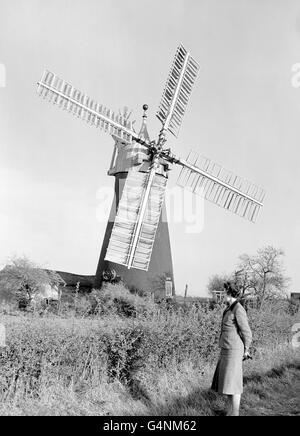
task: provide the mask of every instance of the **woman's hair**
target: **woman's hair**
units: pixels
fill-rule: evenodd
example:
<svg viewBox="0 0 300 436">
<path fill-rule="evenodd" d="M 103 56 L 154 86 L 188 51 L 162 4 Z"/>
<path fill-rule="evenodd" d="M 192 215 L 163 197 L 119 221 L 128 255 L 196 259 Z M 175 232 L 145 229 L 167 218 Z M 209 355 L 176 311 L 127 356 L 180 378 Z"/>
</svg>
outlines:
<svg viewBox="0 0 300 436">
<path fill-rule="evenodd" d="M 233 282 L 228 281 L 226 282 L 224 282 L 224 288 L 227 294 L 233 297 L 234 298 L 238 298 L 240 294 L 240 291 L 237 286 L 232 283 Z"/>
</svg>

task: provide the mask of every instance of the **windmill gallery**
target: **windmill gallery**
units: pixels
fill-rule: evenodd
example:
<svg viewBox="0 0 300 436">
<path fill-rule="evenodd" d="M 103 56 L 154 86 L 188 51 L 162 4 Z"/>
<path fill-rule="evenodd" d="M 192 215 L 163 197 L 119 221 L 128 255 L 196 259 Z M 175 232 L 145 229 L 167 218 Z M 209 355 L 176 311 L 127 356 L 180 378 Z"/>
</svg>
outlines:
<svg viewBox="0 0 300 436">
<path fill-rule="evenodd" d="M 118 275 L 128 286 L 152 291 L 154 277 L 168 276 L 171 287 L 171 294 L 174 293 L 174 279 L 168 223 L 166 219 L 166 209 L 164 199 L 169 172 L 171 165 L 179 165 L 181 170 L 177 183 L 223 208 L 254 222 L 262 206 L 265 193 L 262 189 L 195 152 L 191 152 L 186 160 L 176 155 L 166 145 L 168 131 L 177 138 L 193 87 L 199 71 L 199 65 L 186 49 L 181 44 L 177 49 L 156 116 L 163 123 L 157 141 L 151 140 L 147 128 L 147 105 L 143 106 L 143 121 L 139 134 L 135 132 L 126 114 L 116 114 L 80 91 L 48 70 L 44 72 L 42 79 L 38 83 L 38 94 L 51 102 L 112 136 L 114 143 L 114 148 L 110 168 L 107 174 L 115 177 L 115 199 L 112 206 L 104 237 L 95 278 L 95 286 L 100 287 L 103 280 L 109 275 Z"/>
</svg>

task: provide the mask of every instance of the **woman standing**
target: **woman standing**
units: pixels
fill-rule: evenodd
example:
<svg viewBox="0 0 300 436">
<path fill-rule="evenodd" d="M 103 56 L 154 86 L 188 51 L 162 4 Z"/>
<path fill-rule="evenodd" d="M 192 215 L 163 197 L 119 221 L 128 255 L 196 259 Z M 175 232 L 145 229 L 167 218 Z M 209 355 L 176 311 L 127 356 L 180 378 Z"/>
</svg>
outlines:
<svg viewBox="0 0 300 436">
<path fill-rule="evenodd" d="M 252 334 L 250 329 L 246 312 L 244 308 L 238 301 L 239 291 L 229 282 L 224 283 L 225 299 L 227 306 L 223 314 L 219 344 L 221 351 L 219 360 L 216 368 L 211 387 L 214 391 L 227 395 L 230 399 L 230 407 L 226 416 L 239 416 L 240 401 L 243 390 L 243 379 L 242 360 L 250 357 L 249 350 L 252 340 Z"/>
</svg>

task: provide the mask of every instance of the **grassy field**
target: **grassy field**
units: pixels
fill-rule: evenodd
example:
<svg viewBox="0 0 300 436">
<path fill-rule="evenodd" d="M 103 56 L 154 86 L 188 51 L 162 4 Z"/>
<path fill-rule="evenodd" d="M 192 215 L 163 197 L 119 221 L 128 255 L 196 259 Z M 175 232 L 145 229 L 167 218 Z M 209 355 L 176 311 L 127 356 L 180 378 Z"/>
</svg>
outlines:
<svg viewBox="0 0 300 436">
<path fill-rule="evenodd" d="M 6 326 L 7 346 L 0 351 L 0 415 L 119 415 L 212 416 L 225 414 L 225 400 L 209 389 L 218 356 L 218 338 L 222 311 L 218 308 L 211 310 L 202 307 L 183 310 L 153 309 L 128 318 L 116 313 L 106 313 L 90 316 L 74 313 L 68 315 L 7 313 L 1 315 L 1 322 Z M 254 359 L 244 364 L 244 391 L 241 408 L 241 415 L 299 415 L 299 369 L 299 349 L 291 346 L 291 326 L 300 320 L 297 315 L 290 315 L 284 311 L 269 308 L 262 313 L 254 310 L 248 313 L 254 335 L 253 350 Z"/>
</svg>

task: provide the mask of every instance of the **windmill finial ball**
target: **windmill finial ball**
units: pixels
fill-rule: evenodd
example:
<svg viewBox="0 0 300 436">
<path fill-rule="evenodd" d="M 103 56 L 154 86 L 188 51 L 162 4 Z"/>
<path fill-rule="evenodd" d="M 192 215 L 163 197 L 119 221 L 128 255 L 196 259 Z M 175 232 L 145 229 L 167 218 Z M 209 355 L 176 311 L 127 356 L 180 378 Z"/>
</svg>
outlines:
<svg viewBox="0 0 300 436">
<path fill-rule="evenodd" d="M 143 110 L 146 111 L 148 110 L 148 105 L 146 104 L 143 105 Z"/>
</svg>

